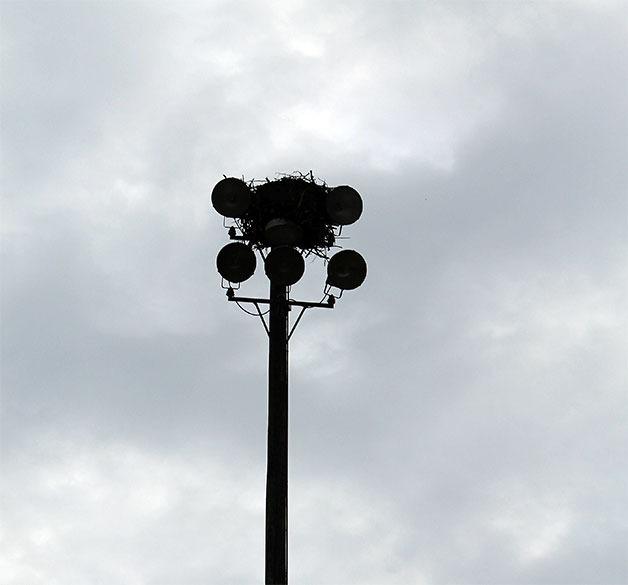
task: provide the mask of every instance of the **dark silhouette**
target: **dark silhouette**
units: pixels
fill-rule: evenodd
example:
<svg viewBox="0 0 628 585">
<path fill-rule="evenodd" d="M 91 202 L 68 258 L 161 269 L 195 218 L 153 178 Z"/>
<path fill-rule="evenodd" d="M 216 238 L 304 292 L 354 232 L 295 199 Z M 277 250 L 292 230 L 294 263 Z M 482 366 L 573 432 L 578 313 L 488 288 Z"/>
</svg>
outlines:
<svg viewBox="0 0 628 585">
<path fill-rule="evenodd" d="M 367 266 L 362 256 L 354 250 L 342 250 L 330 258 L 328 254 L 345 225 L 349 225 L 358 220 L 364 207 L 359 193 L 350 186 L 328 187 L 325 183 L 316 181 L 311 172 L 306 174 L 285 175 L 274 181 L 257 182 L 225 177 L 213 189 L 211 199 L 215 210 L 235 223 L 228 228 L 229 239 L 235 240 L 222 248 L 217 257 L 217 265 L 229 301 L 254 305 L 269 337 L 268 388 L 268 430 L 266 498 L 266 560 L 265 581 L 267 585 L 288 584 L 288 341 L 307 308 L 334 308 L 343 291 L 358 288 L 366 278 Z M 314 254 L 328 261 L 323 301 L 319 303 L 289 300 L 287 288 L 299 281 L 305 270 L 304 256 Z M 270 299 L 264 299 L 236 296 L 232 283 L 238 285 L 251 277 L 256 269 L 255 250 L 259 251 L 264 261 L 264 271 L 270 281 Z M 297 306 L 302 309 L 290 330 L 288 313 L 291 306 Z M 259 306 L 269 304 L 269 321 L 268 326 Z M 340 291 L 337 295 L 331 294 L 334 288 Z"/>
</svg>

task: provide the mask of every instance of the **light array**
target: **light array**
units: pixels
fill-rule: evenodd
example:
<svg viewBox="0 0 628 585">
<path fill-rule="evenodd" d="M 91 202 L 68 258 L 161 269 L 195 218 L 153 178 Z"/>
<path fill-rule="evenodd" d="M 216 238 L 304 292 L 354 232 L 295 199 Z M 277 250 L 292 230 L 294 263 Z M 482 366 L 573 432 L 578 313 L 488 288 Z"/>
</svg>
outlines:
<svg viewBox="0 0 628 585">
<path fill-rule="evenodd" d="M 303 275 L 305 268 L 304 256 L 313 253 L 327 260 L 327 286 L 345 290 L 356 289 L 366 278 L 367 267 L 363 257 L 355 250 L 342 250 L 329 258 L 329 251 L 334 246 L 343 226 L 350 225 L 359 219 L 363 208 L 362 198 L 356 190 L 346 185 L 333 187 L 318 183 L 310 175 L 286 175 L 278 179 L 257 184 L 232 177 L 222 179 L 214 187 L 211 197 L 212 205 L 218 213 L 233 220 L 234 225 L 229 228 L 229 235 L 234 241 L 222 248 L 217 257 L 217 270 L 226 282 L 238 284 L 253 276 L 257 265 L 255 250 L 261 251 L 264 262 L 264 272 L 273 283 L 288 286 L 295 284 Z"/>
</svg>

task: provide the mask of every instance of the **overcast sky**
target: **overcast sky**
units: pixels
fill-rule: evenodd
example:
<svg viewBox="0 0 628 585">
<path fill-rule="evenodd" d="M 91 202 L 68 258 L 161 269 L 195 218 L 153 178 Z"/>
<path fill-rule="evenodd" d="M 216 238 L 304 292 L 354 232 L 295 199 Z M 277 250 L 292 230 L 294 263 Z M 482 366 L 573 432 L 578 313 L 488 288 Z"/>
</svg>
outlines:
<svg viewBox="0 0 628 585">
<path fill-rule="evenodd" d="M 366 210 L 343 244 L 364 254 L 370 271 L 363 287 L 345 294 L 334 311 L 308 311 L 291 342 L 290 466 L 290 582 L 304 585 L 563 584 L 623 585 L 628 582 L 627 278 L 628 274 L 628 4 L 622 2 L 462 3 L 279 0 L 226 2 L 3 2 L 0 6 L 2 64 L 2 545 L 0 579 L 6 585 L 164 585 L 251 584 L 263 581 L 267 338 L 260 322 L 226 301 L 215 267 L 215 254 L 228 239 L 219 217 L 210 207 L 210 189 L 223 175 L 262 178 L 310 168 L 330 185 L 350 184 L 362 193 Z M 313 261 L 292 296 L 317 301 L 321 294 L 325 267 Z M 268 282 L 260 268 L 243 291 L 264 296 Z"/>
</svg>

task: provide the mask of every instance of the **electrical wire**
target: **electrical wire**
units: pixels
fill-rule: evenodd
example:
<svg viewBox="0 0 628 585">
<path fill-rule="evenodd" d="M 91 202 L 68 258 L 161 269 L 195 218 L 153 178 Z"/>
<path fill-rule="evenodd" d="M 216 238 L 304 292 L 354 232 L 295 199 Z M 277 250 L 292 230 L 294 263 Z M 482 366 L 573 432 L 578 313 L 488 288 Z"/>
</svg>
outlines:
<svg viewBox="0 0 628 585">
<path fill-rule="evenodd" d="M 265 315 L 269 313 L 270 309 L 263 313 L 262 312 L 256 313 L 250 312 L 243 307 L 238 301 L 235 301 L 238 306 L 241 310 L 249 315 L 254 316 L 256 317 Z"/>
</svg>

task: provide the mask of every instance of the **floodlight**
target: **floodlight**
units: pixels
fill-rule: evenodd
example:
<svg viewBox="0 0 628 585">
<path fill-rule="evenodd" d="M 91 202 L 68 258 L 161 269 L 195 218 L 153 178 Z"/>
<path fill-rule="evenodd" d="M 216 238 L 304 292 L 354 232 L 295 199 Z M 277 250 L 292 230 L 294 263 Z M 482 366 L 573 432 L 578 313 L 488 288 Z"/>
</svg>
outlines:
<svg viewBox="0 0 628 585">
<path fill-rule="evenodd" d="M 342 250 L 334 255 L 330 260 L 327 267 L 328 276 L 327 283 L 332 286 L 345 290 L 351 290 L 357 288 L 364 282 L 367 272 L 367 266 L 363 257 L 357 252 L 353 250 Z"/>
<path fill-rule="evenodd" d="M 295 284 L 304 274 L 305 264 L 303 257 L 295 248 L 287 246 L 281 246 L 272 249 L 265 259 L 265 272 L 269 279 L 275 284 L 287 286 Z"/>
<path fill-rule="evenodd" d="M 245 182 L 236 178 L 231 177 L 220 180 L 213 189 L 211 197 L 212 204 L 217 211 L 222 215 L 227 217 L 236 218 L 242 217 L 249 208 L 251 201 L 251 190 Z"/>
<path fill-rule="evenodd" d="M 327 214 L 332 224 L 347 225 L 351 224 L 358 220 L 362 212 L 363 208 L 362 198 L 356 190 L 349 186 L 338 186 L 330 190 L 326 196 L 326 208 Z"/>
<path fill-rule="evenodd" d="M 265 227 L 265 238 L 266 242 L 269 246 L 296 245 L 303 239 L 303 230 L 300 226 L 293 222 L 285 219 L 278 218 L 269 221 Z"/>
<path fill-rule="evenodd" d="M 239 242 L 234 242 L 228 244 L 221 249 L 217 256 L 217 267 L 218 271 L 223 278 L 229 282 L 238 283 L 245 281 L 253 275 L 256 267 L 256 258 L 252 249 L 243 243 Z"/>
</svg>

